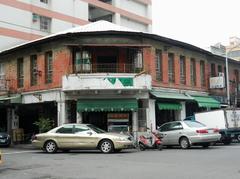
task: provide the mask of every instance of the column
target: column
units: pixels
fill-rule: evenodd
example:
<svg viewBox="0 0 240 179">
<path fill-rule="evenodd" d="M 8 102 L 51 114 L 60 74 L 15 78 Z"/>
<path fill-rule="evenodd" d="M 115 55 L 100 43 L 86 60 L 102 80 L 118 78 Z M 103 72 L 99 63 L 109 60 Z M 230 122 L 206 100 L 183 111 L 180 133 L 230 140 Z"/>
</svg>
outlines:
<svg viewBox="0 0 240 179">
<path fill-rule="evenodd" d="M 68 122 L 66 118 L 66 105 L 65 101 L 58 101 L 57 104 L 58 118 L 58 123 L 57 125 L 59 126 L 63 124 Z"/>
<path fill-rule="evenodd" d="M 113 20 L 112 18 L 113 23 L 120 25 L 121 25 L 121 15 L 118 13 L 114 13 L 113 18 L 112 16 Z M 115 7 L 119 7 L 120 5 L 120 0 L 113 0 L 112 3 L 113 6 Z"/>
<path fill-rule="evenodd" d="M 138 127 L 138 121 L 137 116 L 138 116 L 136 111 L 133 111 L 132 114 L 132 132 L 135 140 L 136 140 L 138 136 L 137 137 Z"/>
<path fill-rule="evenodd" d="M 156 122 L 155 107 L 155 99 L 149 99 L 148 101 L 148 105 L 149 107 L 147 111 L 147 127 L 153 131 L 157 130 L 156 129 Z"/>
<path fill-rule="evenodd" d="M 83 119 L 82 112 L 78 112 L 77 110 L 76 114 L 77 113 L 76 117 L 77 116 L 76 122 L 80 124 L 83 123 Z"/>
<path fill-rule="evenodd" d="M 180 120 L 182 120 L 186 118 L 186 102 L 181 102 L 182 108 L 182 110 L 180 112 Z"/>
</svg>

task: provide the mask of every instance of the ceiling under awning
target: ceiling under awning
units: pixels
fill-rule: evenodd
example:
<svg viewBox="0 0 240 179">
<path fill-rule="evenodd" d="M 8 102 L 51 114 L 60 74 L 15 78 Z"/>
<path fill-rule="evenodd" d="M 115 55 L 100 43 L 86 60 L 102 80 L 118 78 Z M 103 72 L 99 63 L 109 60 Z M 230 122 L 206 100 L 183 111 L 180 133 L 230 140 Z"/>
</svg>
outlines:
<svg viewBox="0 0 240 179">
<path fill-rule="evenodd" d="M 21 95 L 17 95 L 13 96 L 0 96 L 0 103 L 4 103 L 5 101 L 9 101 L 11 103 L 22 103 L 22 100 Z"/>
<path fill-rule="evenodd" d="M 88 100 L 84 99 L 80 100 L 78 100 L 77 105 L 77 111 L 80 112 L 98 112 L 109 111 L 107 112 L 116 111 L 136 111 L 138 108 L 138 104 L 136 99 L 95 99 L 97 100 L 92 99 Z"/>
<path fill-rule="evenodd" d="M 214 108 L 220 108 L 220 102 L 216 100 L 210 96 L 192 96 L 196 102 L 197 102 L 199 107 Z"/>
</svg>

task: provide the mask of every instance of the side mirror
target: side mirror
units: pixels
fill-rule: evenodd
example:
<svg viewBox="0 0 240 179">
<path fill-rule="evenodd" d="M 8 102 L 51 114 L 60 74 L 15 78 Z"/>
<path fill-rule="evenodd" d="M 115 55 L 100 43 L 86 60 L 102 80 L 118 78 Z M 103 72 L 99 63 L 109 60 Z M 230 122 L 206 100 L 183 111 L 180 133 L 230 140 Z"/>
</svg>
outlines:
<svg viewBox="0 0 240 179">
<path fill-rule="evenodd" d="M 93 134 L 90 130 L 89 132 L 86 133 L 89 134 L 91 136 Z"/>
</svg>

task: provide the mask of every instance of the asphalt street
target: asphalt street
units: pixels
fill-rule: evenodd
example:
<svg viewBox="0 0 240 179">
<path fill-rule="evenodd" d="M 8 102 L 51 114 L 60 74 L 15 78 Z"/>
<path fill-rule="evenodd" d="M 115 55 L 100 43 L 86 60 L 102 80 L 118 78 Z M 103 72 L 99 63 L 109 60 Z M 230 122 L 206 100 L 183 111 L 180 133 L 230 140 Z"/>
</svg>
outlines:
<svg viewBox="0 0 240 179">
<path fill-rule="evenodd" d="M 55 154 L 47 154 L 41 151 L 23 147 L 19 148 L 1 148 L 3 155 L 3 163 L 0 167 L 0 178 L 3 179 L 156 179 L 210 179 L 240 179 L 240 144 L 234 144 L 229 146 L 213 146 L 208 149 L 204 149 L 200 147 L 195 147 L 187 150 L 183 150 L 178 148 L 167 149 L 165 148 L 161 151 L 156 150 L 138 151 L 134 149 L 132 150 L 127 150 L 120 153 L 112 154 L 103 154 L 97 151 L 72 151 L 68 153 L 64 153 L 60 152 Z"/>
</svg>

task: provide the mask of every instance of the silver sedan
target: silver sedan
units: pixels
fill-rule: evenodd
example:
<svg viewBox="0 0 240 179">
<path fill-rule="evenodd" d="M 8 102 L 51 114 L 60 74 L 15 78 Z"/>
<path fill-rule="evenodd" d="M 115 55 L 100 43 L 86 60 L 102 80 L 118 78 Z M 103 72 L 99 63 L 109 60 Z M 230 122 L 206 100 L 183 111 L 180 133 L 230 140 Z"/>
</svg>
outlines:
<svg viewBox="0 0 240 179">
<path fill-rule="evenodd" d="M 164 124 L 158 128 L 158 130 L 163 136 L 163 145 L 169 146 L 180 145 L 182 149 L 186 149 L 193 145 L 199 145 L 204 147 L 205 148 L 209 147 L 211 144 L 216 142 L 220 140 L 221 135 L 219 134 L 219 130 L 215 128 L 207 128 L 204 124 L 194 121 L 176 121 L 172 122 L 169 122 Z"/>
</svg>

